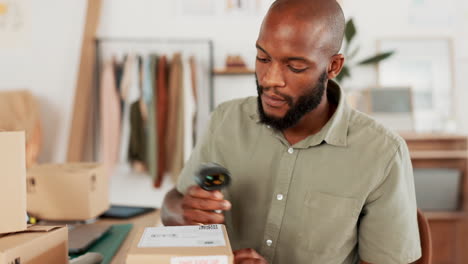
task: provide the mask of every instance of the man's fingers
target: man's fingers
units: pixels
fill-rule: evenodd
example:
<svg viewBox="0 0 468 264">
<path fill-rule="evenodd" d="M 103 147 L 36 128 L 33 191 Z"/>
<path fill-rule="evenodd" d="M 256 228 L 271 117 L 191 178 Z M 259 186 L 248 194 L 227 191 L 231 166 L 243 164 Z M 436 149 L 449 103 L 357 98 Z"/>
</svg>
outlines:
<svg viewBox="0 0 468 264">
<path fill-rule="evenodd" d="M 247 259 L 243 259 L 237 260 L 233 263 L 238 264 L 265 264 L 266 262 L 264 260 L 260 259 L 254 259 L 251 258 Z"/>
<path fill-rule="evenodd" d="M 237 264 L 268 264 L 266 260 L 252 248 L 246 248 L 248 249 L 243 249 L 232 252 L 234 253 L 234 263 Z"/>
<path fill-rule="evenodd" d="M 235 260 L 239 260 L 247 258 L 260 259 L 264 258 L 253 249 L 251 248 L 247 248 L 245 249 L 238 250 L 233 252 Z"/>
<path fill-rule="evenodd" d="M 199 210 L 195 209 L 186 209 L 188 210 L 184 210 L 183 216 L 185 221 L 189 223 L 193 223 L 212 224 L 223 224 L 224 222 L 224 215 L 212 212 Z"/>
<path fill-rule="evenodd" d="M 219 191 L 208 191 L 204 190 L 198 186 L 191 186 L 184 197 L 182 202 L 183 214 L 184 222 L 189 225 L 194 224 L 224 224 L 224 215 L 213 211 L 217 210 L 230 210 L 231 206 L 230 202 L 224 199 L 223 194 Z"/>
<path fill-rule="evenodd" d="M 234 264 L 264 264 L 266 263 L 265 260 L 261 259 L 256 259 L 248 258 L 250 259 L 245 259 L 235 260 Z"/>
<path fill-rule="evenodd" d="M 228 210 L 232 207 L 231 206 L 230 202 L 226 200 L 214 200 L 203 198 L 205 199 L 199 198 L 195 198 L 190 196 L 186 196 L 183 200 L 182 205 L 183 208 L 190 209 L 192 208 L 195 209 L 210 211 L 219 210 Z"/>
<path fill-rule="evenodd" d="M 198 186 L 194 185 L 194 186 L 189 187 L 187 191 L 187 195 L 192 196 L 198 198 L 210 199 L 215 200 L 223 200 L 224 198 L 223 194 L 219 191 L 207 191 Z"/>
</svg>

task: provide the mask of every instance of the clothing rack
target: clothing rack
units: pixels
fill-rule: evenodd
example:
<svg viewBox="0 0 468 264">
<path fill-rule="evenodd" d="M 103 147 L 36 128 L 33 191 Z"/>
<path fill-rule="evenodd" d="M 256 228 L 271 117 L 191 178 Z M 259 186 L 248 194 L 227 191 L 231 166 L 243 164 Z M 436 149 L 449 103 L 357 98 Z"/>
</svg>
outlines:
<svg viewBox="0 0 468 264">
<path fill-rule="evenodd" d="M 105 37 L 103 38 L 96 38 L 95 42 L 96 44 L 96 56 L 97 68 L 95 72 L 97 75 L 95 79 L 97 85 L 99 84 L 100 60 L 101 52 L 102 54 L 101 44 L 110 42 L 141 43 L 151 44 L 154 43 L 179 44 L 177 43 L 190 44 L 188 43 L 197 44 L 205 44 L 208 46 L 209 54 L 209 66 L 210 82 L 209 89 L 210 105 L 209 107 L 210 111 L 214 110 L 214 80 L 213 76 L 214 62 L 214 48 L 213 41 L 209 39 L 200 39 L 166 38 L 115 38 Z"/>
<path fill-rule="evenodd" d="M 208 54 L 206 68 L 207 74 L 208 96 L 209 102 L 208 109 L 210 112 L 214 110 L 214 80 L 213 76 L 214 60 L 214 48 L 213 41 L 209 39 L 172 38 L 138 38 L 116 37 L 102 37 L 95 39 L 96 50 L 95 48 L 96 66 L 94 72 L 95 76 L 94 77 L 94 106 L 99 106 L 100 97 L 99 96 L 100 74 L 102 70 L 103 56 L 106 52 L 105 45 L 120 45 L 123 47 L 118 50 L 129 52 L 134 52 L 140 48 L 145 49 L 149 49 L 156 53 L 160 52 L 161 47 L 173 50 L 185 47 L 189 47 L 195 45 L 206 46 L 206 50 L 201 51 L 205 54 L 204 58 Z M 93 146 L 95 146 L 93 153 L 93 159 L 98 160 L 97 156 L 99 143 L 97 139 L 99 138 L 99 130 L 97 125 L 99 122 L 99 111 L 94 111 L 92 123 L 94 127 L 93 132 Z"/>
</svg>

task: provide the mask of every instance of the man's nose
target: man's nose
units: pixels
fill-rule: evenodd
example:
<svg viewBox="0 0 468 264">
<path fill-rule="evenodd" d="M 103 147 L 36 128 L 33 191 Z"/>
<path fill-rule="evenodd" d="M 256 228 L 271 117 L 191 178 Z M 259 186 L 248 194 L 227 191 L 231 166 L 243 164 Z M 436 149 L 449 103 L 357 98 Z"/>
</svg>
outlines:
<svg viewBox="0 0 468 264">
<path fill-rule="evenodd" d="M 269 66 L 266 70 L 261 80 L 262 82 L 262 86 L 266 88 L 284 87 L 285 83 L 282 70 L 279 64 L 277 63 L 273 63 L 269 65 Z"/>
</svg>

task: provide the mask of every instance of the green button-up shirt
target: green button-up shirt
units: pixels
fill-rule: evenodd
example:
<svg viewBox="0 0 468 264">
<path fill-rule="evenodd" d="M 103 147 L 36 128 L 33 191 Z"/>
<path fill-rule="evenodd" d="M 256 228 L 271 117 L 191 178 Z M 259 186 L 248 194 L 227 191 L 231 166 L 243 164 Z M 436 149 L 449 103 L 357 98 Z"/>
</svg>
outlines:
<svg viewBox="0 0 468 264">
<path fill-rule="evenodd" d="M 336 83 L 330 81 L 327 90 L 328 99 L 337 104 L 337 110 L 321 131 L 291 146 L 281 133 L 259 122 L 256 96 L 228 102 L 221 105 L 213 112 L 209 128 L 205 136 L 196 146 L 180 177 L 177 186 L 178 192 L 185 193 L 188 187 L 194 184 L 193 177 L 201 164 L 207 162 L 220 163 L 232 173 L 232 184 L 224 191 L 226 199 L 232 202 L 232 210 L 226 213 L 226 224 L 233 249 L 254 248 L 271 264 L 306 264 L 315 263 L 326 264 L 355 263 L 360 259 L 372 263 L 409 263 L 419 258 L 421 254 L 417 218 L 417 211 L 412 170 L 408 149 L 403 139 L 377 123 L 367 116 L 347 106 L 342 92 Z"/>
</svg>

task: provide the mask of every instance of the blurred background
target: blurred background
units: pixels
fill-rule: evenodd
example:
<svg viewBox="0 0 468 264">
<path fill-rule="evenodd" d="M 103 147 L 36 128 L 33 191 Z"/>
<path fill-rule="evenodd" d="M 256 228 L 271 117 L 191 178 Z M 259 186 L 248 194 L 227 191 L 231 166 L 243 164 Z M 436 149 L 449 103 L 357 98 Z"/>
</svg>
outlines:
<svg viewBox="0 0 468 264">
<path fill-rule="evenodd" d="M 171 189 L 184 162 L 207 125 L 209 114 L 220 103 L 236 98 L 256 95 L 254 73 L 255 43 L 262 20 L 272 0 L 88 0 L 64 1 L 0 0 L 0 129 L 27 129 L 29 163 L 60 163 L 68 161 L 97 161 L 105 163 L 110 179 L 110 202 L 116 204 L 159 207 L 166 192 Z M 392 1 L 340 0 L 347 20 L 346 39 L 342 51 L 346 56 L 346 69 L 337 80 L 345 91 L 350 105 L 370 115 L 402 135 L 407 141 L 412 154 L 419 207 L 426 211 L 435 235 L 434 248 L 440 250 L 435 263 L 468 263 L 463 249 L 468 245 L 461 237 L 468 237 L 468 230 L 465 219 L 468 212 L 468 183 L 465 179 L 468 159 L 467 145 L 468 119 L 467 89 L 468 75 L 468 0 L 396 0 Z"/>
</svg>

